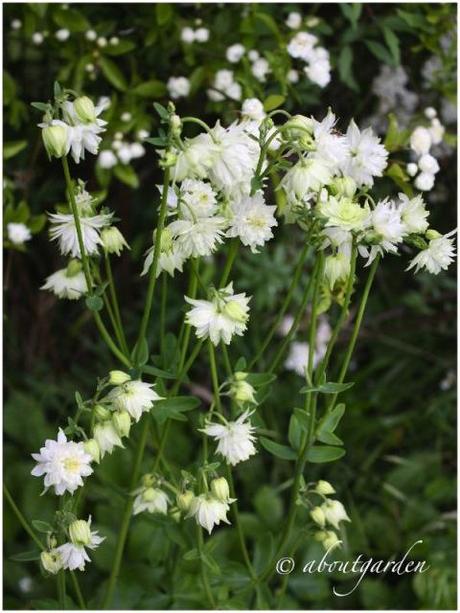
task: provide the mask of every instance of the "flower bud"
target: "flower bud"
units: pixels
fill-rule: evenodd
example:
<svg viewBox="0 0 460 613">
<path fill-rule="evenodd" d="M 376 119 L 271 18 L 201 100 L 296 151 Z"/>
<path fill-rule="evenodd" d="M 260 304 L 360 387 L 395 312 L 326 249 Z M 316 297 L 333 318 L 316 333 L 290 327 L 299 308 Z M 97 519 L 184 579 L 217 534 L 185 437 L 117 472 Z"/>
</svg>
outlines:
<svg viewBox="0 0 460 613">
<path fill-rule="evenodd" d="M 240 304 L 240 303 L 234 300 L 230 300 L 230 301 L 226 303 L 223 309 L 223 313 L 227 316 L 236 321 L 242 323 L 247 321 L 248 315 Z"/>
<path fill-rule="evenodd" d="M 83 444 L 85 452 L 89 454 L 93 459 L 94 462 L 99 463 L 100 461 L 100 450 L 99 446 L 97 442 L 94 438 L 86 440 Z"/>
<path fill-rule="evenodd" d="M 129 246 L 122 234 L 115 226 L 111 226 L 103 229 L 100 236 L 101 238 L 103 247 L 107 253 L 111 254 L 114 253 L 119 256 L 124 247 L 127 247 L 129 250 Z"/>
<path fill-rule="evenodd" d="M 229 486 L 227 481 L 224 477 L 220 477 L 212 480 L 211 485 L 211 491 L 214 495 L 219 501 L 227 503 L 229 499 Z"/>
<path fill-rule="evenodd" d="M 81 546 L 87 546 L 91 541 L 91 534 L 90 527 L 88 522 L 84 520 L 76 520 L 71 523 L 69 527 L 69 535 L 71 540 L 74 545 Z"/>
<path fill-rule="evenodd" d="M 79 120 L 86 124 L 90 123 L 94 123 L 96 120 L 96 115 L 95 108 L 94 104 L 90 98 L 86 96 L 82 96 L 75 99 L 74 104 L 74 108 Z"/>
<path fill-rule="evenodd" d="M 40 556 L 41 563 L 45 571 L 46 571 L 52 574 L 57 574 L 63 567 L 63 562 L 60 554 L 57 550 L 53 549 L 49 551 L 43 551 Z"/>
<path fill-rule="evenodd" d="M 113 385 L 121 385 L 126 382 L 131 380 L 131 376 L 126 373 L 122 371 L 118 370 L 113 370 L 109 372 L 109 383 Z"/>
<path fill-rule="evenodd" d="M 66 155 L 68 150 L 68 128 L 64 125 L 48 125 L 42 129 L 42 136 L 43 142 L 49 156 L 52 157 L 60 158 Z"/>
<path fill-rule="evenodd" d="M 314 491 L 319 494 L 325 495 L 325 496 L 336 493 L 335 492 L 335 490 L 332 485 L 328 482 L 324 480 L 319 480 L 317 483 Z"/>
<path fill-rule="evenodd" d="M 240 371 L 234 373 L 234 379 L 237 381 L 243 381 L 248 377 L 248 373 Z"/>
<path fill-rule="evenodd" d="M 129 413 L 126 411 L 118 411 L 113 414 L 112 419 L 116 430 L 121 437 L 128 436 L 130 431 L 131 425 L 131 419 Z"/>
<path fill-rule="evenodd" d="M 439 238 L 442 236 L 439 232 L 434 229 L 428 229 L 425 235 L 428 240 L 431 240 Z"/>
<path fill-rule="evenodd" d="M 324 513 L 321 507 L 314 507 L 310 513 L 311 518 L 312 518 L 315 523 L 322 527 L 324 527 L 326 522 L 326 518 Z"/>
<path fill-rule="evenodd" d="M 335 195 L 341 196 L 345 196 L 349 198 L 352 198 L 356 192 L 357 188 L 356 182 L 350 177 L 337 177 L 330 186 L 331 191 Z"/>
<path fill-rule="evenodd" d="M 80 261 L 76 259 L 72 259 L 67 266 L 66 271 L 66 276 L 70 278 L 80 273 L 82 269 L 82 266 Z"/>
<path fill-rule="evenodd" d="M 142 485 L 146 488 L 152 486 L 155 480 L 154 476 L 152 474 L 148 473 L 142 476 Z"/>
<path fill-rule="evenodd" d="M 182 123 L 181 119 L 177 114 L 173 114 L 170 118 L 170 125 L 171 131 L 173 135 L 180 136 L 182 128 Z"/>
<path fill-rule="evenodd" d="M 233 399 L 239 404 L 244 404 L 248 402 L 256 404 L 255 394 L 255 390 L 247 381 L 241 380 L 236 380 L 231 386 L 230 390 L 230 394 Z"/>
<path fill-rule="evenodd" d="M 162 230 L 160 241 L 160 249 L 162 253 L 170 252 L 173 244 L 173 239 L 171 231 L 167 227 Z M 153 233 L 153 241 L 155 244 L 156 236 L 156 229 Z"/>
<path fill-rule="evenodd" d="M 111 415 L 111 411 L 102 405 L 97 404 L 94 408 L 95 418 L 99 421 L 105 421 L 110 419 Z"/>
<path fill-rule="evenodd" d="M 170 167 L 175 165 L 177 161 L 177 156 L 175 152 L 171 150 L 167 150 L 163 155 L 160 160 L 160 163 L 161 167 L 165 168 Z"/>
<path fill-rule="evenodd" d="M 331 531 L 327 531 L 323 534 L 325 534 L 324 538 L 322 539 L 322 543 L 325 549 L 328 550 L 337 546 L 340 545 L 340 541 L 338 537 L 335 532 Z"/>
<path fill-rule="evenodd" d="M 186 490 L 186 491 L 182 493 L 177 495 L 176 500 L 177 504 L 179 508 L 183 513 L 188 512 L 195 497 L 194 493 L 190 490 Z"/>
<path fill-rule="evenodd" d="M 311 146 L 313 142 L 313 123 L 312 119 L 301 115 L 296 115 L 292 117 L 284 124 L 283 131 L 287 139 L 292 140 L 298 140 L 303 145 L 307 147 Z"/>
</svg>

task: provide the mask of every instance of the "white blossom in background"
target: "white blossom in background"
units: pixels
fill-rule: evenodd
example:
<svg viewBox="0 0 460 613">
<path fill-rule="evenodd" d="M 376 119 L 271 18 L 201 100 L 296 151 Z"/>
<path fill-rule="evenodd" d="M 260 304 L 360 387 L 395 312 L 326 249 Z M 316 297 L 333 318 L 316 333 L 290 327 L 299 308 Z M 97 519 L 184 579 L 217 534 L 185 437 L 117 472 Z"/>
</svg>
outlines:
<svg viewBox="0 0 460 613">
<path fill-rule="evenodd" d="M 150 410 L 153 406 L 155 402 L 162 399 L 153 388 L 153 385 L 139 380 L 134 380 L 126 382 L 110 391 L 106 398 L 107 401 L 111 402 L 116 409 L 121 411 L 126 410 L 134 420 L 138 422 L 143 413 Z"/>
<path fill-rule="evenodd" d="M 239 43 L 237 43 L 227 48 L 226 53 L 226 59 L 231 63 L 238 63 L 244 55 L 246 50 L 244 46 Z"/>
<path fill-rule="evenodd" d="M 43 33 L 39 32 L 35 32 L 32 36 L 32 41 L 34 44 L 38 46 L 42 44 L 44 40 L 44 36 Z"/>
<path fill-rule="evenodd" d="M 167 84 L 167 88 L 171 98 L 176 99 L 183 97 L 187 97 L 190 92 L 190 80 L 183 76 L 175 77 L 171 76 L 168 80 Z"/>
<path fill-rule="evenodd" d="M 53 213 L 49 213 L 48 216 L 52 225 L 50 229 L 50 239 L 58 241 L 60 250 L 63 255 L 81 258 L 80 248 L 76 228 L 74 216 L 71 214 Z M 111 224 L 112 213 L 87 216 L 81 216 L 80 221 L 84 249 L 89 256 L 97 253 L 99 247 L 102 243 L 100 236 L 100 232 L 102 228 Z"/>
<path fill-rule="evenodd" d="M 302 17 L 300 13 L 296 12 L 290 12 L 285 22 L 287 26 L 291 29 L 299 29 L 302 23 Z"/>
<path fill-rule="evenodd" d="M 294 371 L 300 376 L 305 377 L 309 358 L 309 344 L 306 342 L 298 342 L 296 341 L 291 343 L 288 355 L 283 366 L 288 370 Z M 316 368 L 325 355 L 327 350 L 327 345 L 332 333 L 328 320 L 322 317 L 318 322 L 318 326 L 316 332 L 315 349 L 313 355 L 313 368 Z"/>
<path fill-rule="evenodd" d="M 243 120 L 247 120 L 259 122 L 265 118 L 266 114 L 264 110 L 263 103 L 259 99 L 255 98 L 251 98 L 243 100 L 241 112 Z"/>
<path fill-rule="evenodd" d="M 308 78 L 314 83 L 323 88 L 330 82 L 331 78 L 330 74 L 331 72 L 331 68 L 328 50 L 321 47 L 316 47 L 310 52 L 308 62 L 304 69 L 304 71 Z"/>
<path fill-rule="evenodd" d="M 254 77 L 261 82 L 265 82 L 267 75 L 271 72 L 271 68 L 266 58 L 260 57 L 252 63 L 251 71 Z"/>
<path fill-rule="evenodd" d="M 17 30 L 21 29 L 22 25 L 22 21 L 19 19 L 13 19 L 11 23 L 11 27 L 13 30 Z"/>
<path fill-rule="evenodd" d="M 67 29 L 63 28 L 56 31 L 55 36 L 57 40 L 61 42 L 65 42 L 69 37 L 71 32 Z"/>
<path fill-rule="evenodd" d="M 100 167 L 104 169 L 109 169 L 117 165 L 118 161 L 117 157 L 112 150 L 103 150 L 98 154 L 97 162 Z"/>
<path fill-rule="evenodd" d="M 253 196 L 245 196 L 241 200 L 233 202 L 231 206 L 232 216 L 230 220 L 230 225 L 227 231 L 227 237 L 238 237 L 244 246 L 249 246 L 253 253 L 257 253 L 257 247 L 261 247 L 269 240 L 273 237 L 272 227 L 279 225 L 274 215 L 277 206 L 270 206 L 266 205 L 263 193 L 260 191 Z"/>
<path fill-rule="evenodd" d="M 85 452 L 84 447 L 82 442 L 78 442 L 68 441 L 62 429 L 59 429 L 57 440 L 47 439 L 44 446 L 40 449 L 40 453 L 33 453 L 32 456 L 37 463 L 31 472 L 32 475 L 39 477 L 44 476 L 44 483 L 45 489 L 54 488 L 55 495 L 62 495 L 67 491 L 72 494 L 77 489 L 83 485 L 83 478 L 89 476 L 93 471 L 90 465 L 92 460 L 91 456 Z"/>
<path fill-rule="evenodd" d="M 236 421 L 231 421 L 224 424 L 219 423 L 209 422 L 200 431 L 213 438 L 218 442 L 216 453 L 221 454 L 232 467 L 241 462 L 245 461 L 257 452 L 254 443 L 256 437 L 254 436 L 255 428 L 251 423 L 250 418 L 251 412 L 247 410 L 239 416 Z"/>
<path fill-rule="evenodd" d="M 196 29 L 194 35 L 194 39 L 196 42 L 203 43 L 208 41 L 210 33 L 208 29 L 203 27 L 199 27 L 201 28 Z"/>
<path fill-rule="evenodd" d="M 225 69 L 221 69 L 215 74 L 211 89 L 207 89 L 207 94 L 210 100 L 217 102 L 225 100 L 226 97 L 236 100 L 240 100 L 242 96 L 242 89 L 240 84 L 235 80 L 233 71 Z"/>
<path fill-rule="evenodd" d="M 245 293 L 234 294 L 233 284 L 229 283 L 224 289 L 215 290 L 211 300 L 197 300 L 185 296 L 185 300 L 193 307 L 187 313 L 185 322 L 196 328 L 196 334 L 199 339 L 210 338 L 212 343 L 216 346 L 222 341 L 226 344 L 230 343 L 233 335 L 242 336 L 246 328 L 249 317 L 249 299 Z"/>
<path fill-rule="evenodd" d="M 32 236 L 31 230 L 23 223 L 11 222 L 7 224 L 7 232 L 8 238 L 12 243 L 17 245 L 21 245 L 30 240 L 31 240 Z"/>
<path fill-rule="evenodd" d="M 190 27 L 187 26 L 182 29 L 181 34 L 181 40 L 185 43 L 190 44 L 194 42 L 195 38 L 195 34 L 194 30 Z"/>
</svg>

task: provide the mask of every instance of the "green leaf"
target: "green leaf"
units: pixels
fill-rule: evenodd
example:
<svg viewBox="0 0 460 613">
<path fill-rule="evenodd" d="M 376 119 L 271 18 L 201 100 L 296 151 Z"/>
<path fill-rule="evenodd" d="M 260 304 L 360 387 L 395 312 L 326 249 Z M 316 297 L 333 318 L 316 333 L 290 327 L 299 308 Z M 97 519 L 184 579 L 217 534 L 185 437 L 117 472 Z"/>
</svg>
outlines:
<svg viewBox="0 0 460 613">
<path fill-rule="evenodd" d="M 100 296 L 95 295 L 91 295 L 93 296 L 88 296 L 85 301 L 87 308 L 92 311 L 100 311 L 103 307 L 103 301 Z"/>
<path fill-rule="evenodd" d="M 200 557 L 201 557 L 202 562 L 215 574 L 220 575 L 221 571 L 217 563 L 212 556 L 211 556 L 207 553 L 203 552 Z"/>
<path fill-rule="evenodd" d="M 148 360 L 149 356 L 149 350 L 147 341 L 145 337 L 138 342 L 137 342 L 132 351 L 132 357 L 135 362 L 140 366 L 144 366 Z"/>
<path fill-rule="evenodd" d="M 161 119 L 165 121 L 169 121 L 169 114 L 166 108 L 160 104 L 154 101 L 153 105 L 155 109 L 161 118 Z"/>
<path fill-rule="evenodd" d="M 104 75 L 111 84 L 116 88 L 122 91 L 126 90 L 128 86 L 125 78 L 123 74 L 115 63 L 111 60 L 106 57 L 100 56 L 99 63 L 101 68 Z"/>
<path fill-rule="evenodd" d="M 291 447 L 277 443 L 271 440 L 264 437 L 260 437 L 260 442 L 264 448 L 268 451 L 273 455 L 279 458 L 286 460 L 297 460 L 297 454 Z"/>
<path fill-rule="evenodd" d="M 364 42 L 374 56 L 381 61 L 391 66 L 395 66 L 396 64 L 393 57 L 390 53 L 387 48 L 380 43 L 375 41 L 365 40 Z"/>
<path fill-rule="evenodd" d="M 309 418 L 305 411 L 305 410 L 298 408 L 294 408 L 294 413 L 300 426 L 304 432 L 308 431 L 309 425 Z"/>
<path fill-rule="evenodd" d="M 136 44 L 132 41 L 124 40 L 120 40 L 117 45 L 108 44 L 104 49 L 104 53 L 113 56 L 118 56 L 127 53 L 136 49 Z"/>
<path fill-rule="evenodd" d="M 361 15 L 362 9 L 362 4 L 358 4 L 356 3 L 352 4 L 344 3 L 339 4 L 341 10 L 344 15 L 351 23 L 353 28 L 356 28 L 357 23 Z"/>
<path fill-rule="evenodd" d="M 42 553 L 38 550 L 32 550 L 34 551 L 30 551 L 17 554 L 10 556 L 10 559 L 14 561 L 20 562 L 24 562 L 35 561 L 40 559 L 40 553 Z"/>
<path fill-rule="evenodd" d="M 19 140 L 21 141 L 16 141 L 4 142 L 3 147 L 3 156 L 4 160 L 10 159 L 18 154 L 27 147 L 27 140 Z"/>
<path fill-rule="evenodd" d="M 386 27 L 383 27 L 383 33 L 385 41 L 392 55 L 395 64 L 400 64 L 400 47 L 399 40 L 395 33 L 390 29 Z"/>
<path fill-rule="evenodd" d="M 318 434 L 316 438 L 321 442 L 326 444 L 329 445 L 339 445 L 337 446 L 343 445 L 343 441 L 337 436 L 334 433 L 330 432 L 323 432 L 319 434 Z"/>
<path fill-rule="evenodd" d="M 141 370 L 146 373 L 163 379 L 175 379 L 177 376 L 177 374 L 166 371 L 151 365 L 144 365 Z"/>
<path fill-rule="evenodd" d="M 264 109 L 267 113 L 281 106 L 285 101 L 285 97 L 281 95 L 277 94 L 270 94 L 265 100 L 263 104 Z"/>
<path fill-rule="evenodd" d="M 168 419 L 173 419 L 181 421 L 185 421 L 187 419 L 181 414 L 190 411 L 202 404 L 198 398 L 191 396 L 179 396 L 171 398 L 167 398 L 156 402 L 154 406 L 152 414 L 158 423 L 163 423 Z"/>
<path fill-rule="evenodd" d="M 138 188 L 140 183 L 136 172 L 135 171 L 132 166 L 119 164 L 113 168 L 114 174 L 121 182 L 130 187 L 134 189 Z"/>
<path fill-rule="evenodd" d="M 308 462 L 315 463 L 325 463 L 334 461 L 344 456 L 346 451 L 342 448 L 329 446 L 312 446 L 308 451 L 306 457 Z"/>
<path fill-rule="evenodd" d="M 173 15 L 173 11 L 171 3 L 157 3 L 156 6 L 156 16 L 158 25 L 162 26 L 169 22 Z"/>
<path fill-rule="evenodd" d="M 195 560 L 200 558 L 200 551 L 199 553 L 198 549 L 195 548 L 188 551 L 183 555 L 183 559 L 186 560 Z"/>
<path fill-rule="evenodd" d="M 334 432 L 336 428 L 344 414 L 346 408 L 344 403 L 340 403 L 330 412 L 322 419 L 320 424 L 318 428 L 318 433 L 329 432 Z"/>
<path fill-rule="evenodd" d="M 271 373 L 248 373 L 247 379 L 246 379 L 248 383 L 255 387 L 260 387 L 271 383 L 276 380 L 277 376 Z"/>
<path fill-rule="evenodd" d="M 275 35 L 279 43 L 283 43 L 283 38 L 280 32 L 276 22 L 271 15 L 264 12 L 255 12 L 254 17 L 263 23 L 267 28 L 270 31 Z"/>
<path fill-rule="evenodd" d="M 354 384 L 353 382 L 345 383 L 327 382 L 319 386 L 309 387 L 303 387 L 300 391 L 300 393 L 311 393 L 315 392 L 327 394 L 337 394 L 342 392 L 352 387 Z"/>
<path fill-rule="evenodd" d="M 155 98 L 164 96 L 167 90 L 165 85 L 162 81 L 156 80 L 151 80 L 140 84 L 135 87 L 130 92 L 138 96 Z"/>
<path fill-rule="evenodd" d="M 66 28 L 72 32 L 82 32 L 90 29 L 90 25 L 88 21 L 79 11 L 72 8 L 63 9 L 59 7 L 54 11 L 53 18 L 56 24 L 62 28 Z"/>
<path fill-rule="evenodd" d="M 52 527 L 49 523 L 39 520 L 32 520 L 32 522 L 31 522 L 33 526 L 38 532 L 45 533 L 45 534 L 52 531 Z"/>
<path fill-rule="evenodd" d="M 343 47 L 340 53 L 338 60 L 338 64 L 339 74 L 341 81 L 347 85 L 351 89 L 358 91 L 359 87 L 354 78 L 352 73 L 353 53 L 352 48 L 348 45 Z"/>
<path fill-rule="evenodd" d="M 296 415 L 292 414 L 289 422 L 288 437 L 289 442 L 292 448 L 298 451 L 301 445 L 301 440 L 303 428 L 302 428 Z"/>
<path fill-rule="evenodd" d="M 409 177 L 404 170 L 400 165 L 396 163 L 392 163 L 389 168 L 385 171 L 385 175 L 391 178 L 398 187 L 402 189 L 405 194 L 411 198 L 412 198 L 414 194 L 412 186 L 411 186 Z"/>
</svg>

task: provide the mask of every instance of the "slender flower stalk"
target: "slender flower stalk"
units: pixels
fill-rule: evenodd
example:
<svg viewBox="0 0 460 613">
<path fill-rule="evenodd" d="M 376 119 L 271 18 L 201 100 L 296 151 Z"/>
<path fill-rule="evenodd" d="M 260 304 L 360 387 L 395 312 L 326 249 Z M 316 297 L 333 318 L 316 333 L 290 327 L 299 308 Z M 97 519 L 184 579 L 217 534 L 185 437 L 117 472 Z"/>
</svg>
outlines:
<svg viewBox="0 0 460 613">
<path fill-rule="evenodd" d="M 117 294 L 112 272 L 112 268 L 109 254 L 104 249 L 104 257 L 105 267 L 108 283 L 109 281 L 109 290 L 113 308 L 114 318 L 116 322 L 119 338 L 120 336 L 120 343 L 126 355 L 129 353 L 128 345 L 125 336 Z"/>
</svg>

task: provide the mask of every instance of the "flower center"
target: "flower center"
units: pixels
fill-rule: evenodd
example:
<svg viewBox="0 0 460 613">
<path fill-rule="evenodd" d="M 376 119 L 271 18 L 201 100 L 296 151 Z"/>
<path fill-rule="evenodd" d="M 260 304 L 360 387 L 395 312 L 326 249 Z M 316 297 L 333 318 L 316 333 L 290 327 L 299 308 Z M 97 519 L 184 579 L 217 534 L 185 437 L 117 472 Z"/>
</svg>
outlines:
<svg viewBox="0 0 460 613">
<path fill-rule="evenodd" d="M 77 458 L 66 458 L 63 463 L 66 470 L 73 473 L 78 472 L 79 472 L 81 464 L 79 459 Z"/>
</svg>

